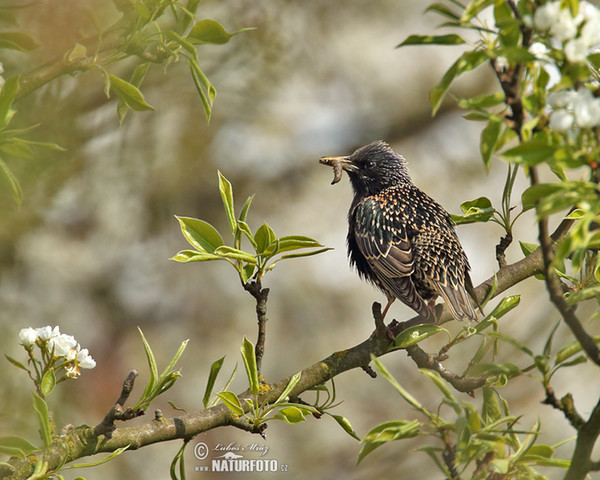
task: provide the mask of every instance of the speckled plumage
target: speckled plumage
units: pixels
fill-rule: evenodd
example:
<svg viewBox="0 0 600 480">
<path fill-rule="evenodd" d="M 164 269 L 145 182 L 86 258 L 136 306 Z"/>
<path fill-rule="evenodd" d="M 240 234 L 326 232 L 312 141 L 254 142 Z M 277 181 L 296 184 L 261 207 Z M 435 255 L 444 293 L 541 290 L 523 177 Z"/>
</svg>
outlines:
<svg viewBox="0 0 600 480">
<path fill-rule="evenodd" d="M 397 298 L 417 312 L 428 322 L 436 321 L 434 311 L 428 303 L 441 295 L 455 318 L 476 320 L 476 314 L 465 288 L 472 288 L 469 273 L 469 263 L 456 234 L 450 215 L 434 200 L 413 184 L 408 174 L 404 158 L 394 152 L 383 142 L 375 142 L 357 150 L 349 157 L 336 157 L 350 177 L 354 192 L 354 198 L 348 214 L 349 228 L 347 240 L 349 259 L 361 277 L 375 284 L 385 293 L 390 302 Z M 332 161 L 333 157 L 324 160 Z"/>
</svg>

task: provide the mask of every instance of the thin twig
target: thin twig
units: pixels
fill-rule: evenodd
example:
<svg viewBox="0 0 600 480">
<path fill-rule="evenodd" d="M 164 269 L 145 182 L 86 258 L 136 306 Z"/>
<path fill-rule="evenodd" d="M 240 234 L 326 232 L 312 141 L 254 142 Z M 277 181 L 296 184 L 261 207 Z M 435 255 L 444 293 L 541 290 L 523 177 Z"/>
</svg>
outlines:
<svg viewBox="0 0 600 480">
<path fill-rule="evenodd" d="M 258 374 L 260 375 L 265 347 L 267 315 L 267 304 L 269 289 L 267 288 L 262 288 L 261 282 L 253 280 L 244 284 L 244 289 L 250 293 L 256 300 L 256 310 L 258 326 L 258 332 L 255 350 L 256 361 Z"/>
<path fill-rule="evenodd" d="M 507 232 L 505 236 L 502 237 L 496 247 L 496 257 L 499 267 L 502 268 L 507 265 L 506 264 L 505 251 L 512 242 L 513 240 L 513 236 L 511 232 Z"/>
<path fill-rule="evenodd" d="M 115 423 L 116 420 L 125 421 L 135 418 L 144 414 L 144 410 L 140 409 L 134 410 L 130 408 L 123 410 L 123 406 L 129 397 L 133 388 L 135 380 L 138 375 L 137 370 L 132 370 L 128 375 L 124 381 L 120 396 L 119 397 L 116 402 L 104 418 L 101 423 L 94 427 L 94 434 L 98 436 L 103 435 L 111 439 L 112 433 L 116 428 Z"/>
<path fill-rule="evenodd" d="M 450 480 L 460 480 L 461 477 L 456 469 L 456 445 L 451 442 L 447 430 L 442 430 L 444 431 L 440 431 L 444 445 L 444 450 L 442 453 L 442 457 L 446 466 L 448 470 Z"/>
<path fill-rule="evenodd" d="M 579 431 L 581 430 L 585 423 L 585 421 L 576 410 L 575 407 L 572 395 L 569 393 L 564 396 L 560 401 L 556 398 L 554 391 L 551 387 L 547 386 L 546 389 L 546 398 L 541 402 L 544 404 L 550 405 L 556 409 L 560 410 L 569 421 L 572 427 Z"/>
</svg>

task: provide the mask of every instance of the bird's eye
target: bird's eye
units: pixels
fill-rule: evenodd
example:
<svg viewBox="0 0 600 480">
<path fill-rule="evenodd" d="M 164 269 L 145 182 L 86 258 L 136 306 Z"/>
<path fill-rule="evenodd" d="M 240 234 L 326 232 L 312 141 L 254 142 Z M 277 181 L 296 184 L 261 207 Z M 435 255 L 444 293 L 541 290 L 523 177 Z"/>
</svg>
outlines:
<svg viewBox="0 0 600 480">
<path fill-rule="evenodd" d="M 365 169 L 371 169 L 375 166 L 375 162 L 371 160 L 367 160 L 364 165 L 365 165 Z"/>
</svg>

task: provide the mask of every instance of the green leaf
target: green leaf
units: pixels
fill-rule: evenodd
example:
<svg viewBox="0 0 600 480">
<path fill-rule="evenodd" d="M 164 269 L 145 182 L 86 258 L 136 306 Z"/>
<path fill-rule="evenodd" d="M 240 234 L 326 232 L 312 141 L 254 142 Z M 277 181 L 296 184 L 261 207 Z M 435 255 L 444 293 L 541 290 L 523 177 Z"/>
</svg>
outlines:
<svg viewBox="0 0 600 480">
<path fill-rule="evenodd" d="M 428 416 L 432 415 L 423 407 L 421 403 L 402 387 L 379 360 L 372 355 L 371 354 L 371 358 L 374 363 L 376 367 L 381 373 L 392 385 L 408 403 L 418 410 L 424 413 Z"/>
<path fill-rule="evenodd" d="M 48 407 L 44 399 L 36 394 L 35 392 L 32 392 L 34 409 L 38 418 L 39 423 L 40 427 L 40 434 L 43 441 L 45 447 L 49 447 L 52 442 L 50 422 Z"/>
<path fill-rule="evenodd" d="M 319 242 L 309 237 L 297 235 L 291 235 L 279 238 L 279 244 L 278 253 L 281 252 L 289 251 L 298 249 L 309 248 L 324 247 Z"/>
<path fill-rule="evenodd" d="M 242 407 L 239 399 L 235 393 L 227 391 L 217 393 L 217 395 L 220 398 L 230 411 L 234 417 L 238 417 L 244 414 L 244 411 Z"/>
<path fill-rule="evenodd" d="M 305 412 L 299 408 L 294 406 L 290 406 L 282 409 L 275 415 L 275 417 L 284 421 L 289 424 L 296 424 L 306 420 L 305 416 Z"/>
<path fill-rule="evenodd" d="M 131 446 L 127 445 L 127 446 L 119 448 L 109 454 L 105 457 L 95 462 L 86 463 L 80 464 L 72 464 L 62 467 L 62 469 L 85 468 L 95 467 L 110 461 L 118 456 L 128 449 Z"/>
<path fill-rule="evenodd" d="M 505 101 L 505 96 L 503 92 L 496 92 L 498 93 L 482 95 L 469 98 L 461 99 L 457 102 L 459 107 L 465 109 L 482 109 L 497 105 Z"/>
<path fill-rule="evenodd" d="M 372 429 L 365 437 L 362 441 L 365 443 L 358 456 L 357 464 L 361 462 L 370 452 L 387 442 L 402 439 L 414 437 L 420 434 L 419 428 L 422 424 L 417 420 L 411 421 L 393 421 L 384 423 Z"/>
<path fill-rule="evenodd" d="M 522 251 L 525 256 L 528 256 L 539 248 L 539 245 L 537 244 L 519 241 L 520 246 Z"/>
<path fill-rule="evenodd" d="M 143 81 L 149 69 L 150 65 L 149 63 L 142 63 L 136 67 L 130 79 L 130 83 L 135 87 L 139 87 Z M 120 100 L 117 106 L 117 111 L 119 119 L 119 122 L 121 125 L 129 109 L 129 105 L 122 100 Z"/>
<path fill-rule="evenodd" d="M 417 45 L 426 45 L 430 44 L 443 45 L 458 45 L 466 42 L 458 35 L 454 34 L 449 34 L 447 35 L 411 35 L 395 48 L 399 48 L 404 46 Z"/>
<path fill-rule="evenodd" d="M 29 371 L 26 366 L 22 363 L 18 361 L 12 357 L 6 354 L 5 355 L 6 359 L 12 364 L 16 367 L 21 369 L 25 371 Z"/>
<path fill-rule="evenodd" d="M 186 39 L 182 37 L 176 32 L 172 30 L 168 30 L 164 32 L 167 37 L 177 43 L 185 50 L 197 61 L 197 53 L 196 48 L 193 43 Z"/>
<path fill-rule="evenodd" d="M 541 141 L 541 140 L 535 139 L 523 142 L 515 147 L 505 151 L 502 155 L 507 161 L 529 166 L 533 166 L 545 161 L 549 161 L 552 157 L 556 149 L 556 148 Z"/>
<path fill-rule="evenodd" d="M 489 121 L 487 126 L 482 130 L 480 140 L 480 149 L 483 161 L 486 168 L 489 172 L 492 154 L 497 150 L 499 137 L 504 123 L 502 119 L 491 118 Z"/>
<path fill-rule="evenodd" d="M 495 0 L 472 0 L 466 8 L 461 18 L 461 22 L 467 23 L 474 17 L 479 14 L 482 10 L 491 5 L 495 3 Z"/>
<path fill-rule="evenodd" d="M 258 263 L 257 259 L 254 255 L 232 247 L 226 246 L 222 246 L 217 248 L 213 253 L 218 256 L 235 260 L 240 260 L 247 263 L 254 265 Z"/>
<path fill-rule="evenodd" d="M 199 261 L 203 261 L 222 260 L 223 257 L 201 251 L 189 250 L 182 250 L 169 259 L 181 263 L 186 263 Z"/>
<path fill-rule="evenodd" d="M 390 348 L 395 349 L 407 348 L 412 345 L 419 343 L 427 338 L 440 332 L 445 332 L 451 340 L 451 334 L 445 329 L 436 325 L 430 324 L 414 325 L 406 329 L 396 336 L 394 340 L 394 345 Z"/>
<path fill-rule="evenodd" d="M 386 422 L 375 427 L 368 432 L 362 441 L 366 443 L 382 443 L 401 439 L 414 437 L 420 433 L 418 429 L 422 424 L 418 420 L 408 421 L 401 420 L 399 421 L 394 421 Z"/>
<path fill-rule="evenodd" d="M 51 393 L 54 388 L 56 384 L 56 378 L 53 370 L 48 370 L 44 375 L 41 382 L 40 387 L 41 392 L 44 397 L 46 397 Z"/>
<path fill-rule="evenodd" d="M 253 30 L 253 28 L 244 28 L 232 33 L 228 33 L 221 24 L 213 20 L 207 19 L 198 22 L 193 26 L 187 38 L 190 42 L 198 44 L 223 44 L 228 42 L 232 36 L 246 31 Z"/>
<path fill-rule="evenodd" d="M 582 289 L 572 291 L 565 293 L 564 297 L 569 305 L 573 305 L 580 302 L 593 298 L 600 298 L 600 286 L 596 285 L 596 286 L 589 287 Z"/>
<path fill-rule="evenodd" d="M 240 272 L 241 279 L 244 284 L 248 282 L 248 280 L 252 278 L 254 274 L 256 269 L 255 265 L 249 264 L 243 266 Z"/>
<path fill-rule="evenodd" d="M 85 62 L 88 55 L 87 48 L 83 45 L 77 42 L 74 47 L 66 53 L 63 57 L 65 61 L 73 65 L 79 65 Z"/>
<path fill-rule="evenodd" d="M 250 390 L 254 395 L 258 395 L 259 391 L 259 383 L 257 366 L 255 352 L 255 348 L 252 342 L 245 336 L 241 348 L 241 352 L 247 376 L 249 382 Z"/>
<path fill-rule="evenodd" d="M 220 171 L 218 171 L 219 185 L 219 189 L 230 226 L 231 232 L 235 235 L 237 227 L 236 216 L 235 218 L 234 208 L 233 191 L 231 183 L 227 179 L 226 177 L 222 175 Z"/>
<path fill-rule="evenodd" d="M 0 90 L 0 130 L 7 126 L 15 111 L 11 109 L 13 103 L 20 88 L 20 77 L 16 75 L 7 79 Z"/>
<path fill-rule="evenodd" d="M 491 201 L 486 197 L 480 197 L 478 198 L 461 204 L 462 215 L 451 215 L 454 222 L 458 225 L 479 222 L 487 222 L 494 214 L 495 210 L 492 206 Z"/>
<path fill-rule="evenodd" d="M 18 138 L 14 138 L 1 144 L 0 145 L 0 151 L 16 157 L 29 160 L 34 158 L 33 152 L 30 147 L 23 142 Z"/>
<path fill-rule="evenodd" d="M 347 433 L 355 439 L 360 441 L 360 438 L 356 433 L 348 420 L 344 417 L 339 415 L 335 415 L 328 412 L 324 412 L 326 413 L 334 419 L 344 430 Z"/>
<path fill-rule="evenodd" d="M 211 397 L 215 382 L 224 362 L 225 356 L 212 363 L 203 399 L 203 404 L 205 408 L 209 408 L 210 397 Z"/>
<path fill-rule="evenodd" d="M 299 381 L 301 377 L 301 371 L 292 376 L 286 386 L 273 405 L 277 405 L 285 402 L 290 393 Z"/>
<path fill-rule="evenodd" d="M 511 344 L 529 356 L 533 358 L 535 355 L 531 349 L 517 340 L 503 333 L 493 331 L 488 333 L 488 336 L 492 338 L 499 339 L 507 343 Z"/>
<path fill-rule="evenodd" d="M 440 15 L 453 20 L 459 20 L 460 17 L 445 5 L 440 3 L 436 3 L 427 7 L 424 12 L 426 13 L 432 11 L 437 13 Z"/>
<path fill-rule="evenodd" d="M 557 352 L 555 359 L 555 364 L 561 363 L 582 350 L 580 343 L 577 340 L 564 347 Z M 600 343 L 600 336 L 596 336 L 592 338 L 596 344 Z"/>
<path fill-rule="evenodd" d="M 502 417 L 502 413 L 501 409 L 496 392 L 492 388 L 488 386 L 483 386 L 483 400 L 481 416 L 485 425 L 487 425 L 498 420 Z"/>
<path fill-rule="evenodd" d="M 0 436 L 0 455 L 17 456 L 22 458 L 35 451 L 39 448 L 33 445 L 29 441 L 24 438 L 16 436 Z"/>
<path fill-rule="evenodd" d="M 155 358 L 150 346 L 145 337 L 140 327 L 137 328 L 141 336 L 149 367 L 150 375 L 147 385 L 140 399 L 134 408 L 134 410 L 143 406 L 147 409 L 147 400 L 149 400 L 152 393 L 158 381 L 158 372 Z"/>
<path fill-rule="evenodd" d="M 213 254 L 217 248 L 221 247 L 224 243 L 222 238 L 218 231 L 210 224 L 202 220 L 189 217 L 182 217 L 176 216 L 177 220 L 179 221 L 182 232 L 187 241 L 198 250 Z"/>
<path fill-rule="evenodd" d="M 143 95 L 136 86 L 126 81 L 111 74 L 109 77 L 110 87 L 124 104 L 125 103 L 129 108 L 137 111 L 154 110 L 156 109 L 145 102 Z"/>
<path fill-rule="evenodd" d="M 207 122 L 209 122 L 211 117 L 213 101 L 216 96 L 216 90 L 199 66 L 197 62 L 194 58 L 188 57 L 188 62 L 193 81 L 197 91 L 203 104 L 204 109 Z"/>
<path fill-rule="evenodd" d="M 296 258 L 306 257 L 315 255 L 326 252 L 327 251 L 332 250 L 334 249 L 330 247 L 326 247 L 324 248 L 308 252 L 306 252 L 291 254 L 281 255 L 283 256 L 279 259 L 282 260 Z"/>
<path fill-rule="evenodd" d="M 254 198 L 254 195 L 251 195 L 246 201 L 242 207 L 239 214 L 238 219 L 239 222 L 245 222 L 247 217 L 248 211 L 252 202 Z M 251 232 L 250 235 L 251 237 Z"/>
<path fill-rule="evenodd" d="M 365 443 L 360 452 L 359 453 L 357 461 L 357 465 L 370 453 L 377 448 L 384 444 L 385 443 Z"/>
<path fill-rule="evenodd" d="M 184 340 L 180 346 L 174 356 L 170 362 L 160 375 L 160 379 L 166 377 L 174 373 L 180 373 L 172 371 L 174 370 L 176 364 L 187 346 L 189 339 Z"/>
<path fill-rule="evenodd" d="M 0 159 L 0 177 L 4 177 L 9 184 L 12 192 L 13 197 L 18 206 L 21 206 L 22 200 L 22 191 L 19 182 L 5 163 L 5 162 Z"/>
<path fill-rule="evenodd" d="M 256 244 L 256 250 L 257 254 L 261 255 L 270 254 L 274 253 L 277 247 L 276 246 L 277 237 L 271 227 L 265 222 L 256 232 L 254 236 L 254 240 Z"/>
<path fill-rule="evenodd" d="M 38 45 L 33 38 L 26 34 L 19 32 L 2 32 L 0 35 L 0 49 L 10 49 L 25 52 L 33 50 L 39 47 L 39 43 Z"/>
<path fill-rule="evenodd" d="M 429 96 L 432 107 L 432 115 L 436 114 L 447 91 L 454 79 L 466 72 L 472 70 L 487 60 L 489 57 L 488 53 L 482 50 L 476 50 L 472 51 L 464 52 L 459 58 L 448 70 L 443 76 L 441 82 L 433 89 L 431 91 Z"/>
<path fill-rule="evenodd" d="M 515 365 L 511 363 L 496 364 L 484 363 L 474 365 L 469 372 L 473 375 L 482 376 L 490 376 L 505 375 L 510 378 L 520 375 L 522 373 L 519 368 Z"/>
<path fill-rule="evenodd" d="M 525 190 L 522 195 L 522 199 L 523 209 L 528 210 L 535 207 L 537 202 L 543 198 L 546 198 L 553 194 L 558 192 L 564 188 L 560 184 L 552 183 L 542 183 L 540 184 L 533 185 Z"/>
<path fill-rule="evenodd" d="M 525 48 L 514 46 L 508 46 L 506 47 L 502 47 L 496 50 L 497 55 L 503 57 L 512 62 L 519 63 L 525 63 L 537 61 L 537 57 L 531 53 Z"/>
<path fill-rule="evenodd" d="M 438 388 L 441 391 L 445 398 L 444 402 L 450 405 L 454 410 L 457 415 L 460 415 L 462 411 L 460 405 L 448 387 L 448 385 L 438 372 L 433 370 L 425 369 L 420 368 L 419 371 L 430 379 Z"/>
<path fill-rule="evenodd" d="M 504 298 L 494 309 L 487 317 L 494 317 L 498 320 L 500 318 L 511 310 L 519 305 L 520 301 L 520 295 L 509 295 Z"/>
</svg>

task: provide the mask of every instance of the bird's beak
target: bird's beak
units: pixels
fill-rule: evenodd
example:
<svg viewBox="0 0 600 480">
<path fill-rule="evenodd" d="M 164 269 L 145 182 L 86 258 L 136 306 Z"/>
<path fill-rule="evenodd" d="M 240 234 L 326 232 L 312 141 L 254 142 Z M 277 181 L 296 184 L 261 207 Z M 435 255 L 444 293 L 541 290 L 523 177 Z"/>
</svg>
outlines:
<svg viewBox="0 0 600 480">
<path fill-rule="evenodd" d="M 335 164 L 341 165 L 342 169 L 350 172 L 358 170 L 357 168 L 351 160 L 349 156 L 335 156 L 331 157 L 320 157 L 320 163 L 331 166 L 337 165 Z"/>
</svg>

